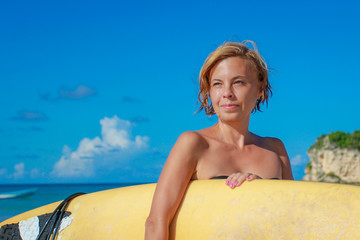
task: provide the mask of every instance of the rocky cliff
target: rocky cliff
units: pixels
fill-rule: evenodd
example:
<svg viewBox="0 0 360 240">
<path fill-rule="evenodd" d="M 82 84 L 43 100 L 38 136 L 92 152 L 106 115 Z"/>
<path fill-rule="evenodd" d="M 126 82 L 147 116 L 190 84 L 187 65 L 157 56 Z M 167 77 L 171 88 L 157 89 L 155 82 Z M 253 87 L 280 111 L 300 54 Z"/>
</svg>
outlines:
<svg viewBox="0 0 360 240">
<path fill-rule="evenodd" d="M 345 183 L 360 184 L 360 131 L 356 130 L 353 134 L 338 132 L 332 133 L 328 135 L 323 135 L 317 139 L 315 143 L 310 148 L 307 153 L 310 159 L 310 161 L 306 167 L 305 172 L 306 174 L 302 180 L 309 181 L 314 181 L 338 183 Z"/>
</svg>

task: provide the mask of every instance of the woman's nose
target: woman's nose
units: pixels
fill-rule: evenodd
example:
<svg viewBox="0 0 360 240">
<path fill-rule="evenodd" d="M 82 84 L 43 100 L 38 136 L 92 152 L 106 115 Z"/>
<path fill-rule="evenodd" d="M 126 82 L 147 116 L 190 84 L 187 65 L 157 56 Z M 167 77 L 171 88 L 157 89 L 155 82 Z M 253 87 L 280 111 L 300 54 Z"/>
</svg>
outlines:
<svg viewBox="0 0 360 240">
<path fill-rule="evenodd" d="M 228 86 L 230 87 L 225 87 L 224 90 L 223 94 L 223 98 L 232 98 L 233 96 L 233 94 L 232 87 Z"/>
</svg>

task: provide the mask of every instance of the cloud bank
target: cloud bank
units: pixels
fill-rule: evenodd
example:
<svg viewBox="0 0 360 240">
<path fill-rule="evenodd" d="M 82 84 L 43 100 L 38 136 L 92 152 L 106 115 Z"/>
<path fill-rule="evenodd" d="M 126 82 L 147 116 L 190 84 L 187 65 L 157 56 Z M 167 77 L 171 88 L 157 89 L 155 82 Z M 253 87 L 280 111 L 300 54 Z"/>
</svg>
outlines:
<svg viewBox="0 0 360 240">
<path fill-rule="evenodd" d="M 20 110 L 15 116 L 11 118 L 11 120 L 22 121 L 43 121 L 48 120 L 47 116 L 44 113 L 36 111 Z"/>
<path fill-rule="evenodd" d="M 13 167 L 13 172 L 9 171 L 5 168 L 1 168 L 0 171 L 0 178 L 10 180 L 12 184 L 15 180 L 15 182 L 20 182 L 25 180 L 27 184 L 30 176 L 30 179 L 39 179 L 39 177 L 45 177 L 47 173 L 43 172 L 40 172 L 40 170 L 36 168 L 30 169 L 30 171 L 26 169 L 24 161 L 19 163 L 16 163 Z"/>
<path fill-rule="evenodd" d="M 81 84 L 74 88 L 75 89 L 70 89 L 70 88 L 64 85 L 65 86 L 60 87 L 55 97 L 53 97 L 50 93 L 40 94 L 40 97 L 44 100 L 52 102 L 57 102 L 55 101 L 63 99 L 68 100 L 76 100 L 85 98 L 96 95 L 97 91 L 94 89 L 82 84 Z"/>
<path fill-rule="evenodd" d="M 64 87 L 60 88 L 59 93 L 59 97 L 63 99 L 78 99 L 85 98 L 91 96 L 96 95 L 96 91 L 87 86 L 83 85 L 80 85 L 75 88 L 76 89 L 71 90 L 66 87 Z"/>
<path fill-rule="evenodd" d="M 24 177 L 25 173 L 25 166 L 23 162 L 19 163 L 14 166 L 15 171 L 13 177 L 14 175 L 14 179 L 16 179 Z"/>
<path fill-rule="evenodd" d="M 294 156 L 290 161 L 292 166 L 301 166 L 306 165 L 309 161 L 307 157 L 303 155 L 297 154 L 299 155 Z"/>
<path fill-rule="evenodd" d="M 112 167 L 116 168 L 125 163 L 135 156 L 139 154 L 143 151 L 148 148 L 148 144 L 149 138 L 145 136 L 136 136 L 132 139 L 131 131 L 132 122 L 120 119 L 116 116 L 110 118 L 106 117 L 100 120 L 101 130 L 101 137 L 98 136 L 92 139 L 86 138 L 82 139 L 79 144 L 77 149 L 73 152 L 66 144 L 63 148 L 63 153 L 59 161 L 55 163 L 52 172 L 53 176 L 64 178 L 75 177 L 88 177 L 95 176 L 98 170 L 103 168 L 108 169 Z"/>
</svg>

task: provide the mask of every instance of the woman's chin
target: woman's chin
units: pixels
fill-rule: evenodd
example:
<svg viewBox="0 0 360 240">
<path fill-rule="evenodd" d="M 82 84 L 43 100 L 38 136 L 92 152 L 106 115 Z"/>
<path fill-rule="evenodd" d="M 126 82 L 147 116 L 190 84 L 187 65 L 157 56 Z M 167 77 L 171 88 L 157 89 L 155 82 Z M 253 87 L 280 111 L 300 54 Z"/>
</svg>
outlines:
<svg viewBox="0 0 360 240">
<path fill-rule="evenodd" d="M 244 122 L 244 120 L 249 120 L 251 114 L 246 114 L 243 112 L 226 112 L 224 113 L 216 114 L 219 120 L 219 121 L 226 122 Z"/>
</svg>

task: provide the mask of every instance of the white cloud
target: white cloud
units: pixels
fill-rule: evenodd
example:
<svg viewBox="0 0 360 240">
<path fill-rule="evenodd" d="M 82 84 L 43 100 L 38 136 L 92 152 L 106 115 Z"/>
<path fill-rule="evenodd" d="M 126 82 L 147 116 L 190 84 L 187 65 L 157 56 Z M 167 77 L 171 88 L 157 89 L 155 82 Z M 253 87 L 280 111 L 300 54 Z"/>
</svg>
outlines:
<svg viewBox="0 0 360 240">
<path fill-rule="evenodd" d="M 46 175 L 45 172 L 40 172 L 40 170 L 36 168 L 31 169 L 30 172 L 26 171 L 24 162 L 21 162 L 14 165 L 14 170 L 13 172 L 7 171 L 9 170 L 5 168 L 1 168 L 0 171 L 0 178 L 9 179 L 11 179 L 13 182 L 14 180 L 27 179 L 25 178 L 29 176 L 32 178 L 36 178 L 43 177 Z"/>
<path fill-rule="evenodd" d="M 113 167 L 120 162 L 125 161 L 148 147 L 149 138 L 145 136 L 136 136 L 134 140 L 132 140 L 131 133 L 131 122 L 120 119 L 116 115 L 112 118 L 105 118 L 100 120 L 101 128 L 101 137 L 98 136 L 92 139 L 86 138 L 81 140 L 77 149 L 73 152 L 66 144 L 63 149 L 63 154 L 59 161 L 54 164 L 52 174 L 58 177 L 86 177 L 95 176 L 97 168 L 109 168 Z"/>
<path fill-rule="evenodd" d="M 44 113 L 36 111 L 20 110 L 22 111 L 18 111 L 17 115 L 11 118 L 11 120 L 22 121 L 43 121 L 48 120 L 47 116 Z"/>
<path fill-rule="evenodd" d="M 63 99 L 80 99 L 88 97 L 94 95 L 96 95 L 96 91 L 87 86 L 83 85 L 80 85 L 75 88 L 76 89 L 70 90 L 66 87 L 65 86 L 60 89 L 59 92 L 59 97 Z"/>
<path fill-rule="evenodd" d="M 299 155 L 294 156 L 291 160 L 290 159 L 291 165 L 296 166 L 301 166 L 306 165 L 309 161 L 307 157 L 303 155 L 297 154 Z"/>
<path fill-rule="evenodd" d="M 83 99 L 88 97 L 97 95 L 97 91 L 95 89 L 91 88 L 88 86 L 81 84 L 74 88 L 68 88 L 70 87 L 64 85 L 59 88 L 58 93 L 54 96 L 53 94 L 49 93 L 41 93 L 39 94 L 42 99 L 47 101 L 54 102 L 55 102 L 62 99 L 73 100 Z"/>
<path fill-rule="evenodd" d="M 16 179 L 24 177 L 25 173 L 25 166 L 23 162 L 20 163 L 16 164 L 15 164 L 14 168 L 15 170 L 14 175 L 13 173 L 14 179 Z"/>
</svg>

